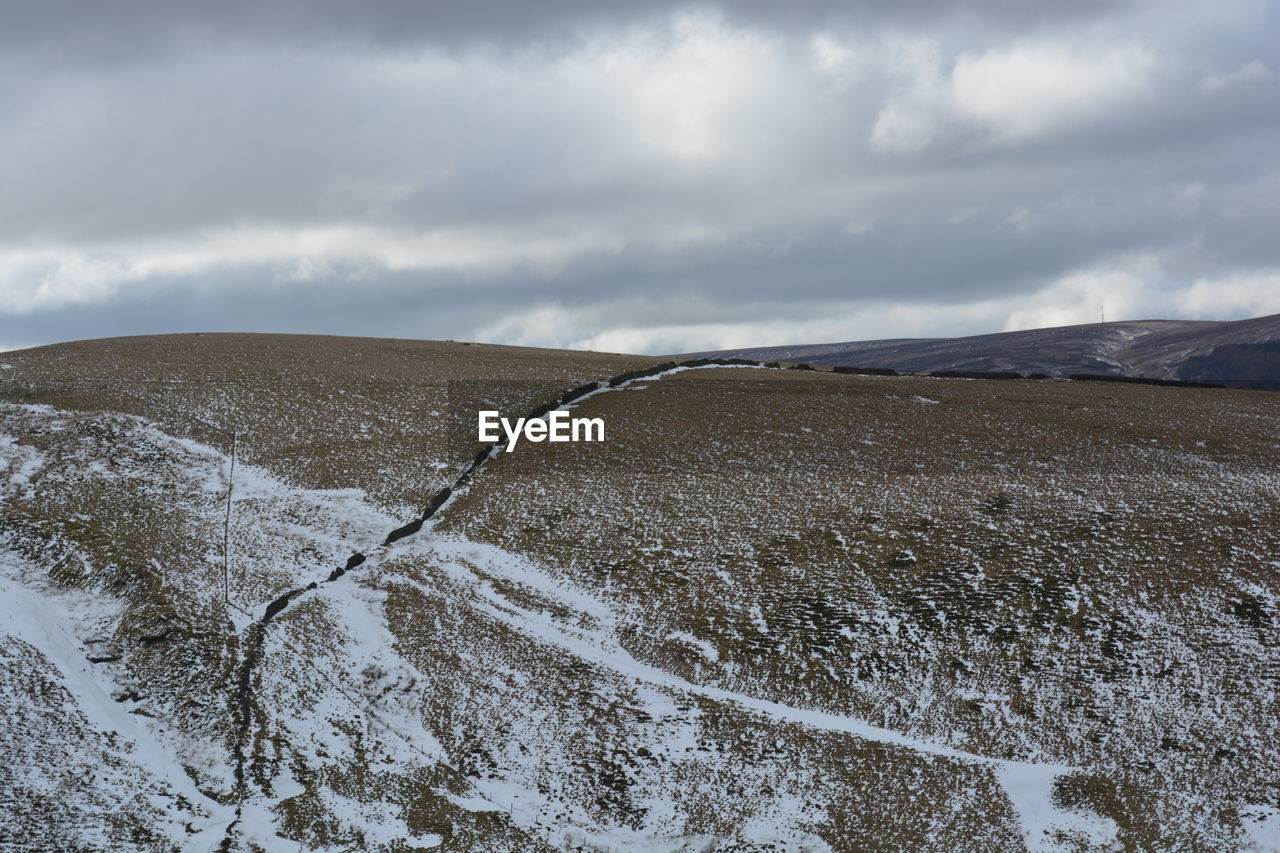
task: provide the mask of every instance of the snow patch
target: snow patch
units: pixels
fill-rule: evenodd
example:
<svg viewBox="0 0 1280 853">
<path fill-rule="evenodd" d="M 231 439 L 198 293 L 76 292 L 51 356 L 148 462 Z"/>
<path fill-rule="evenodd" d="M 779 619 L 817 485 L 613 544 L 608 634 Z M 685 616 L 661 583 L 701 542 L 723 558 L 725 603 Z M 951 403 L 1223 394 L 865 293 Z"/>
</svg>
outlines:
<svg viewBox="0 0 1280 853">
<path fill-rule="evenodd" d="M 667 634 L 667 639 L 676 641 L 692 647 L 703 657 L 711 662 L 719 661 L 719 653 L 709 642 L 702 640 L 687 632 L 679 631 L 674 631 Z"/>
<path fill-rule="evenodd" d="M 1246 845 L 1243 849 L 1252 853 L 1280 853 L 1280 808 L 1266 805 L 1255 805 L 1242 810 L 1241 821 L 1246 837 Z"/>
<path fill-rule="evenodd" d="M 1030 853 L 1054 853 L 1080 849 L 1079 841 L 1086 841 L 1090 848 L 1109 848 L 1117 842 L 1118 828 L 1111 819 L 1095 814 L 1060 808 L 1054 804 L 1052 794 L 1054 781 L 1063 770 L 1050 765 L 1004 762 L 996 764 L 996 775 L 1012 803 L 1021 823 L 1025 842 Z"/>
<path fill-rule="evenodd" d="M 153 782 L 187 800 L 203 817 L 194 819 L 195 834 L 189 834 L 184 825 L 196 816 L 187 811 L 171 814 L 167 826 L 162 827 L 173 840 L 186 844 L 214 844 L 220 838 L 223 827 L 232 820 L 230 809 L 213 802 L 200 792 L 172 754 L 159 740 L 143 717 L 129 713 L 124 705 L 111 698 L 113 685 L 103 679 L 88 660 L 82 642 L 78 639 L 75 624 L 89 619 L 96 620 L 119 609 L 114 602 L 84 593 L 42 594 L 22 584 L 18 578 L 35 576 L 39 572 L 11 551 L 0 551 L 0 631 L 38 649 L 61 676 L 61 684 L 75 700 L 75 709 L 100 733 L 116 733 L 124 739 L 130 759 L 146 771 Z M 157 805 L 165 805 L 164 799 L 152 798 Z"/>
</svg>

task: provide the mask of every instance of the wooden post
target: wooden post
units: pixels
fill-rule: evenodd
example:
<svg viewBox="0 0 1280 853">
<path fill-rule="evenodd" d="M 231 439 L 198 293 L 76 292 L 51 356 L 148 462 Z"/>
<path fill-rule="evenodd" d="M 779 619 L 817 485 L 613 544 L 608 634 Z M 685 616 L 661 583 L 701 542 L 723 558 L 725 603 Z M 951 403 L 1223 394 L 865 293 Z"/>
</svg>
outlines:
<svg viewBox="0 0 1280 853">
<path fill-rule="evenodd" d="M 224 523 L 224 603 L 229 604 L 229 532 L 231 517 L 235 466 L 236 462 L 237 434 L 232 430 L 231 435 L 231 443 L 230 466 Z"/>
</svg>

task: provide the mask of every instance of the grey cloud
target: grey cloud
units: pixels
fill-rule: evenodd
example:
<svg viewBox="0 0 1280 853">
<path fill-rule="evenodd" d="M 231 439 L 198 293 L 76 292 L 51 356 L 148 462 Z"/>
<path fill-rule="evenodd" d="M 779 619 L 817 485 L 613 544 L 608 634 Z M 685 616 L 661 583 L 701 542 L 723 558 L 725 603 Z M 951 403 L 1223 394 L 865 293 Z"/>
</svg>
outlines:
<svg viewBox="0 0 1280 853">
<path fill-rule="evenodd" d="M 540 306 L 563 306 L 589 327 L 547 343 L 583 338 L 615 328 L 814 317 L 859 302 L 959 304 L 1006 298 L 1013 305 L 1076 271 L 1144 269 L 1152 287 L 1173 289 L 1199 279 L 1278 270 L 1276 186 L 1280 179 L 1280 29 L 1273 4 L 958 4 L 941 13 L 931 4 L 726 4 L 691 34 L 670 16 L 684 4 L 494 3 L 471 4 L 229 3 L 1 4 L 0 12 L 0 294 L 17 293 L 0 319 L 0 344 L 13 346 L 79 336 L 205 328 L 467 337 Z M 1026 104 L 999 91 L 989 120 L 978 121 L 952 104 L 949 78 L 959 57 L 1024 48 L 1035 62 L 1047 44 L 1078 52 L 1141 49 L 1144 64 L 1130 98 L 1106 109 L 1050 116 L 1045 131 L 1002 139 L 998 129 Z M 877 118 L 898 103 L 930 125 L 919 145 L 880 150 L 871 142 Z M 328 228 L 389 234 L 378 257 L 344 257 L 314 246 Z M 442 234 L 478 240 L 474 264 L 421 260 L 421 246 Z M 849 68 L 819 72 L 812 41 L 820 33 L 846 46 Z M 67 298 L 34 303 L 34 270 L 60 269 Z M 310 280 L 273 285 L 299 263 Z M 126 271 L 95 290 L 93 276 L 111 275 L 115 257 Z M 23 260 L 32 251 L 60 257 L 51 265 Z M 1102 84 L 1063 105 L 1109 94 Z M 509 262 L 486 257 L 511 248 Z"/>
<path fill-rule="evenodd" d="M 1122 16 L 1127 8 L 1143 4 L 1082 0 L 1072 3 L 1029 3 L 1022 0 L 968 0 L 943 7 L 931 0 L 904 0 L 890 4 L 852 4 L 831 0 L 779 3 L 774 0 L 741 0 L 693 3 L 665 0 L 642 3 L 602 3 L 597 0 L 469 0 L 465 2 L 414 3 L 401 0 L 278 0 L 268 3 L 234 0 L 211 3 L 200 0 L 121 0 L 108 5 L 87 0 L 46 0 L 40 3 L 4 0 L 0 5 L 6 26 L 0 33 L 0 44 L 41 52 L 65 62 L 138 59 L 166 49 L 250 41 L 303 45 L 330 42 L 396 46 L 421 43 L 472 46 L 485 43 L 502 45 L 563 36 L 661 18 L 674 10 L 691 7 L 718 10 L 749 26 L 806 30 L 825 27 L 909 27 L 946 25 L 964 29 L 994 30 L 1029 29 L 1088 19 L 1101 13 Z"/>
</svg>

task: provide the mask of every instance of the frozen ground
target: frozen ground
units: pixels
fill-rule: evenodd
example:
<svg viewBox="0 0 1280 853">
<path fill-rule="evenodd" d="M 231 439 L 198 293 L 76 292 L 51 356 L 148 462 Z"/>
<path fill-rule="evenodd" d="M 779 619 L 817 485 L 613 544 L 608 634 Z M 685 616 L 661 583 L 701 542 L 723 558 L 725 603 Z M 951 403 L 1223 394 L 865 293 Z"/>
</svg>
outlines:
<svg viewBox="0 0 1280 853">
<path fill-rule="evenodd" d="M 704 383 L 693 370 L 586 397 L 578 405 L 625 428 L 589 459 L 522 447 L 496 461 L 422 533 L 380 546 L 405 519 L 352 485 L 308 489 L 265 464 L 232 462 L 222 451 L 133 416 L 7 404 L 2 408 L 4 705 L 29 723 L 5 730 L 4 843 L 71 849 L 279 849 L 283 838 L 306 849 L 627 850 L 1116 850 L 1133 845 L 1268 849 L 1276 824 L 1274 743 L 1276 550 L 1263 525 L 1277 487 L 1273 412 L 1209 410 L 1227 429 L 1184 415 L 1175 439 L 1125 409 L 1132 433 L 1085 460 L 1069 442 L 1029 451 L 1013 442 L 983 443 L 1021 426 L 986 423 L 983 383 L 854 380 L 739 369 L 731 386 Z M 1001 492 L 973 491 L 974 470 L 941 471 L 914 433 L 926 423 L 969 431 L 942 440 L 978 453 L 1000 473 Z M 679 419 L 709 407 L 751 425 L 768 420 L 770 441 Z M 1091 424 L 1101 392 L 1073 389 L 1066 398 L 1035 392 Z M 1142 466 L 1160 472 L 1170 518 L 1155 511 Z M 267 602 L 304 587 L 270 623 L 261 621 Z M 356 550 L 370 559 L 341 578 L 325 581 Z M 969 549 L 954 571 L 945 549 Z M 1075 563 L 1090 571 L 1045 577 Z M 948 515 L 967 500 L 974 517 Z M 1199 525 L 1196 543 L 1178 525 Z"/>
</svg>

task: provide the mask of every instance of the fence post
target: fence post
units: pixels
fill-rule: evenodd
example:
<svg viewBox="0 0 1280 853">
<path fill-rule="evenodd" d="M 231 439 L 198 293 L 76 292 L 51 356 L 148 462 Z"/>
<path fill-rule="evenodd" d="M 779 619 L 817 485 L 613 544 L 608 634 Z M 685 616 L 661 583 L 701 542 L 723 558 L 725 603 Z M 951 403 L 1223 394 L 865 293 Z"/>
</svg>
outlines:
<svg viewBox="0 0 1280 853">
<path fill-rule="evenodd" d="M 230 466 L 224 523 L 224 603 L 229 604 L 229 531 L 231 518 L 232 502 L 237 445 L 237 435 L 236 431 L 231 431 L 231 443 Z"/>
</svg>

